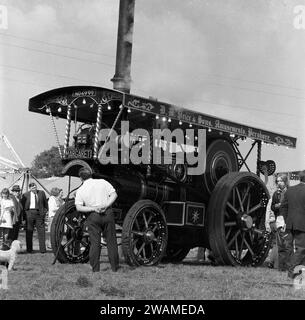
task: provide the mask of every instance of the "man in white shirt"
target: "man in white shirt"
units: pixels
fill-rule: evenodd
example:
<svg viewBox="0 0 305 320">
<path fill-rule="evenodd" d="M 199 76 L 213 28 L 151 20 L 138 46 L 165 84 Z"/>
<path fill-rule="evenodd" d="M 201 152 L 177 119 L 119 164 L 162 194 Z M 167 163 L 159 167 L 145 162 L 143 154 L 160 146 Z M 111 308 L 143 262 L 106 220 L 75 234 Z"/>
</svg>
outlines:
<svg viewBox="0 0 305 320">
<path fill-rule="evenodd" d="M 119 267 L 119 259 L 114 217 L 111 207 L 117 197 L 117 193 L 110 183 L 103 179 L 92 179 L 92 173 L 86 168 L 79 169 L 79 178 L 83 181 L 83 185 L 77 190 L 75 200 L 76 209 L 81 212 L 85 212 L 89 213 L 86 223 L 87 223 L 90 241 L 89 261 L 93 272 L 97 272 L 100 271 L 100 267 L 101 237 L 101 233 L 103 230 L 103 234 L 106 238 L 107 244 L 108 256 L 112 271 L 117 271 Z"/>
</svg>

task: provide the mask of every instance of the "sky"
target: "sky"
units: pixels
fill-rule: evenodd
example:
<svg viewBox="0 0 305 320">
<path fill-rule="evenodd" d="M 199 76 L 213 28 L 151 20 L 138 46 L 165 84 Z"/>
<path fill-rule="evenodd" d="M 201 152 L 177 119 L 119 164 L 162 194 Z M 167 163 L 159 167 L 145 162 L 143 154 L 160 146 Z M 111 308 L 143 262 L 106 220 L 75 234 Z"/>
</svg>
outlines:
<svg viewBox="0 0 305 320">
<path fill-rule="evenodd" d="M 304 170 L 305 148 L 305 29 L 296 27 L 295 22 L 299 15 L 295 11 L 296 6 L 305 6 L 305 0 L 166 0 L 136 0 L 131 73 L 131 93 L 147 97 L 151 96 L 163 101 L 247 125 L 288 135 L 298 138 L 296 150 L 263 145 L 262 160 L 272 159 L 276 162 L 278 171 Z M 49 117 L 27 111 L 30 97 L 55 88 L 74 85 L 92 85 L 113 88 L 113 83 L 109 80 L 114 76 L 119 5 L 119 0 L 0 0 L 0 5 L 7 7 L 8 28 L 0 28 L 0 133 L 6 136 L 26 166 L 30 166 L 36 155 L 57 144 Z M 5 144 L 0 141 L 0 156 L 13 159 Z M 56 120 L 61 144 L 64 138 L 64 122 Z"/>
</svg>

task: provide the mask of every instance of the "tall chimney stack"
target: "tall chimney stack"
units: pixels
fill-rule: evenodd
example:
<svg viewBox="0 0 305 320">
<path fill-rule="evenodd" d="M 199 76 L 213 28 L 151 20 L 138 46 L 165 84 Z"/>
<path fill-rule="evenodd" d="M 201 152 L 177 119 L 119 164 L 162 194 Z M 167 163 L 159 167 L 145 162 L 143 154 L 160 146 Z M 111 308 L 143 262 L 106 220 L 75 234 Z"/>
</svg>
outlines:
<svg viewBox="0 0 305 320">
<path fill-rule="evenodd" d="M 117 42 L 116 65 L 115 74 L 111 81 L 113 81 L 113 88 L 130 94 L 131 75 L 130 77 L 131 69 L 132 43 L 133 32 L 134 18 L 134 14 L 135 0 L 120 0 L 118 29 Z"/>
</svg>

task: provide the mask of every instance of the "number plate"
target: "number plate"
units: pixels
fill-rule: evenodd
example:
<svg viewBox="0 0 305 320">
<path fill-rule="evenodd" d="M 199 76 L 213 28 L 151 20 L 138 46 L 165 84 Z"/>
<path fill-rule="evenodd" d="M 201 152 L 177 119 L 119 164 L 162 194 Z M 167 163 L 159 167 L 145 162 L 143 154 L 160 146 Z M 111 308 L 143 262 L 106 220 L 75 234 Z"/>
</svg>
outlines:
<svg viewBox="0 0 305 320">
<path fill-rule="evenodd" d="M 71 149 L 67 149 L 66 155 L 66 158 L 83 159 L 88 159 L 92 158 L 92 150 L 88 149 L 77 149 L 73 148 Z"/>
</svg>

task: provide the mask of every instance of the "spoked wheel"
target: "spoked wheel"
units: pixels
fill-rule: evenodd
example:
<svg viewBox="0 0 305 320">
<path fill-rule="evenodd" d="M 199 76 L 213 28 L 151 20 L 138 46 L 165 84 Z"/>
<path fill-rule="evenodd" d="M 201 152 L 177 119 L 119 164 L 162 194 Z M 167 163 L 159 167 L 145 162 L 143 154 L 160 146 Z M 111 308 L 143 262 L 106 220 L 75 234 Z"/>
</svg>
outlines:
<svg viewBox="0 0 305 320">
<path fill-rule="evenodd" d="M 68 202 L 61 206 L 54 217 L 51 227 L 51 243 L 54 255 L 58 253 L 57 258 L 60 263 L 83 263 L 88 262 L 90 245 L 88 233 L 84 224 L 86 217 L 83 213 L 77 211 L 73 200 Z"/>
<path fill-rule="evenodd" d="M 269 196 L 268 190 L 265 185 L 255 174 L 247 172 L 228 173 L 219 180 L 211 197 L 208 208 L 208 216 L 209 240 L 212 251 L 218 264 L 229 265 L 250 265 L 254 266 L 259 265 L 263 262 L 268 254 L 270 246 L 270 233 L 266 232 L 264 223 L 265 219 L 265 212 Z"/>
<path fill-rule="evenodd" d="M 140 200 L 133 205 L 129 210 L 124 220 L 122 232 L 122 249 L 126 262 L 130 265 L 136 266 L 145 265 L 145 266 L 154 265 L 160 262 L 165 252 L 168 237 L 167 226 L 164 214 L 159 205 L 150 200 Z"/>
<path fill-rule="evenodd" d="M 178 263 L 182 261 L 188 254 L 190 250 L 189 248 L 184 248 L 178 247 L 168 246 L 166 250 L 166 253 L 163 259 L 162 258 L 162 262 L 169 263 Z"/>
</svg>

